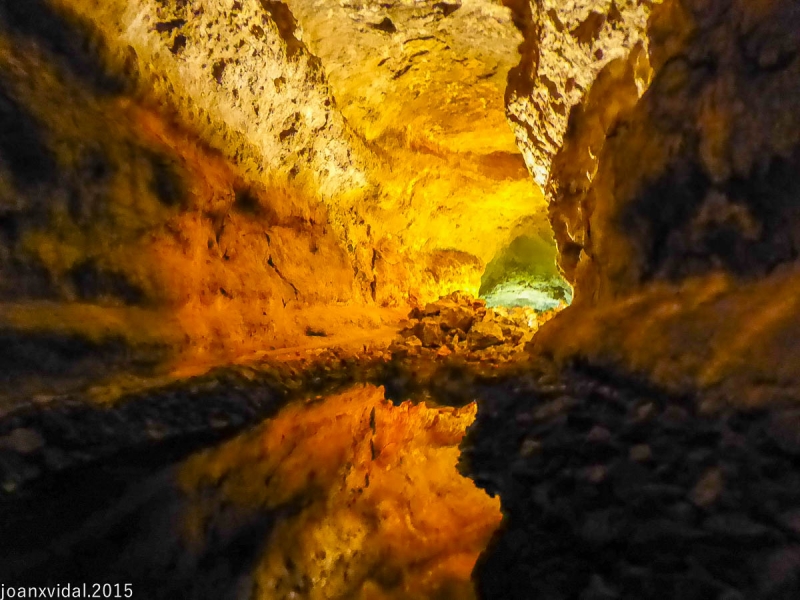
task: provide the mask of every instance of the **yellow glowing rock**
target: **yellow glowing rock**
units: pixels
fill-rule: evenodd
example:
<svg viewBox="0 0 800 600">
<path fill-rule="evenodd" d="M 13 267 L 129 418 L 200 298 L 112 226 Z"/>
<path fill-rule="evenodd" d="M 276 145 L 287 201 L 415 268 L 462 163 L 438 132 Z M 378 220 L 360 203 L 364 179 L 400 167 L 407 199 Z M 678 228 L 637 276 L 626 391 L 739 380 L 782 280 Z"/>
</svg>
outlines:
<svg viewBox="0 0 800 600">
<path fill-rule="evenodd" d="M 163 347 L 208 356 L 303 344 L 306 326 L 342 332 L 373 308 L 422 303 L 459 289 L 477 294 L 485 265 L 546 208 L 540 191 L 531 181 L 503 115 L 503 89 L 520 40 L 507 9 L 489 0 L 469 0 L 456 9 L 431 3 L 383 8 L 397 30 L 370 20 L 370 10 L 296 2 L 288 6 L 256 0 L 173 2 L 154 0 L 43 0 L 5 10 L 0 42 L 0 74 L 17 136 L 0 155 L 0 207 L 14 224 L 14 234 L 0 240 L 0 297 L 24 304 L 46 300 L 67 316 L 71 301 L 105 308 L 116 325 L 106 336 L 140 346 L 154 342 L 139 320 L 125 320 L 132 308 L 151 311 Z M 46 311 L 25 310 L 26 329 L 48 330 L 52 320 Z M 37 31 L 37 23 L 53 23 L 64 48 L 41 41 L 53 32 Z M 81 324 L 70 321 L 71 332 L 81 334 Z"/>
<path fill-rule="evenodd" d="M 375 197 L 355 206 L 378 242 L 375 295 L 379 302 L 395 302 L 408 295 L 421 302 L 461 289 L 477 295 L 484 266 L 518 234 L 529 229 L 531 216 L 546 212 L 540 189 L 532 183 L 505 117 L 504 102 L 507 75 L 518 59 L 517 47 L 521 38 L 506 7 L 488 0 L 468 0 L 455 4 L 427 2 L 343 3 L 332 0 L 291 0 L 288 4 L 303 31 L 303 41 L 322 62 L 338 106 L 350 126 L 367 140 L 381 160 L 376 162 L 375 178 L 381 183 Z M 410 273 L 404 274 L 403 256 L 414 256 Z"/>
</svg>

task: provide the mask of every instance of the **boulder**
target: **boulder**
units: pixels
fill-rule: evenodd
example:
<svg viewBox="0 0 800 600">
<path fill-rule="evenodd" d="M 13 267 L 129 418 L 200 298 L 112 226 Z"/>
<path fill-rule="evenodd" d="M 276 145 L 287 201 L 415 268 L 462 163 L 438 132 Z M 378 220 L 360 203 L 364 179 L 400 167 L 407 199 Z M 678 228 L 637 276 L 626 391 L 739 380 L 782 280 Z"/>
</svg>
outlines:
<svg viewBox="0 0 800 600">
<path fill-rule="evenodd" d="M 486 300 L 482 298 L 474 298 L 471 303 L 471 307 L 474 309 L 485 309 L 486 307 Z"/>
<path fill-rule="evenodd" d="M 417 355 L 421 350 L 422 346 L 422 342 L 418 337 L 414 336 L 410 336 L 405 340 L 405 344 L 408 349 L 408 353 L 411 355 Z"/>
<path fill-rule="evenodd" d="M 420 319 L 424 316 L 423 309 L 419 307 L 414 307 L 409 313 L 408 315 L 408 319 L 412 320 L 416 320 Z"/>
<path fill-rule="evenodd" d="M 444 299 L 462 306 L 470 306 L 477 300 L 465 292 L 461 291 L 455 291 L 442 298 Z"/>
<path fill-rule="evenodd" d="M 421 342 L 424 347 L 434 347 L 441 346 L 444 342 L 444 334 L 438 320 L 431 317 L 425 317 L 414 327 L 414 332 L 416 336 Z"/>
<path fill-rule="evenodd" d="M 507 333 L 505 328 L 503 328 L 504 333 L 509 340 L 514 345 L 518 344 L 523 338 L 526 332 L 522 328 L 515 326 L 509 326 Z"/>
<path fill-rule="evenodd" d="M 465 332 L 469 331 L 472 325 L 475 320 L 475 316 L 472 310 L 461 306 L 443 308 L 441 312 L 439 318 L 442 328 L 449 330 L 457 329 Z"/>
<path fill-rule="evenodd" d="M 491 322 L 480 322 L 473 325 L 468 335 L 467 340 L 471 348 L 478 349 L 482 349 L 503 343 L 504 340 L 502 328 L 497 323 Z"/>
<path fill-rule="evenodd" d="M 444 310 L 456 309 L 460 307 L 458 303 L 445 297 L 433 302 L 428 302 L 422 312 L 424 316 L 433 316 L 440 315 Z"/>
</svg>

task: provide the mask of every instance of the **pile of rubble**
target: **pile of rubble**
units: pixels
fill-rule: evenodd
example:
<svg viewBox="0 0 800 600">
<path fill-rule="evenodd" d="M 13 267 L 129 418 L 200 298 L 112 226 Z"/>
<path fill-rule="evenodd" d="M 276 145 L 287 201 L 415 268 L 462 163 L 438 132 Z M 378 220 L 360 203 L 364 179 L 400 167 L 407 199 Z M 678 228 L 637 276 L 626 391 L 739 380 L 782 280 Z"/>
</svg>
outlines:
<svg viewBox="0 0 800 600">
<path fill-rule="evenodd" d="M 539 325 L 553 316 L 555 312 L 542 313 L 527 307 L 507 308 L 503 307 L 489 308 L 484 300 L 474 298 L 462 292 L 455 292 L 428 304 L 423 308 L 415 308 L 409 313 L 409 318 L 401 323 L 401 329 L 397 338 L 389 348 L 394 357 L 419 356 L 427 358 L 444 357 L 457 354 L 468 360 L 483 360 L 504 362 L 524 355 L 525 345 L 531 340 Z"/>
</svg>

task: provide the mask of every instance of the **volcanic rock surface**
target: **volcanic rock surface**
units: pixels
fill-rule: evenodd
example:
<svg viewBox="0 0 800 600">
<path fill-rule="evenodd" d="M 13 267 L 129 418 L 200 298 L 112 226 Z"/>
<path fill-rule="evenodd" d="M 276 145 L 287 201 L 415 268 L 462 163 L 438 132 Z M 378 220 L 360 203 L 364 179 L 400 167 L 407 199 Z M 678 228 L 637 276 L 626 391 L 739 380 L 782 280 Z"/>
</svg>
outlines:
<svg viewBox="0 0 800 600">
<path fill-rule="evenodd" d="M 540 350 L 566 360 L 577 357 L 642 375 L 674 390 L 697 388 L 751 404 L 800 396 L 797 374 L 798 354 L 798 188 L 800 60 L 797 53 L 800 19 L 797 3 L 788 1 L 750 2 L 727 0 L 709 1 L 668 1 L 653 10 L 648 31 L 652 83 L 637 101 L 635 62 L 610 64 L 597 80 L 599 92 L 620 82 L 610 110 L 603 109 L 603 95 L 591 98 L 577 115 L 575 135 L 564 144 L 562 167 L 555 171 L 548 188 L 555 198 L 551 210 L 563 270 L 575 286 L 575 304 L 540 334 Z M 596 156 L 571 165 L 570 157 Z M 587 179 L 580 165 L 595 173 Z"/>
<path fill-rule="evenodd" d="M 796 596 L 800 587 L 796 511 L 799 500 L 797 410 L 793 405 L 755 411 L 715 407 L 694 397 L 676 398 L 604 374 L 578 371 L 513 381 L 481 391 L 478 423 L 470 430 L 462 457 L 466 470 L 487 492 L 500 494 L 506 519 L 474 571 L 480 597 L 515 600 L 532 598 L 561 599 L 782 599 Z"/>
<path fill-rule="evenodd" d="M 524 43 L 520 46 L 521 62 L 511 71 L 506 96 L 507 114 L 528 167 L 537 183 L 543 188 L 548 184 L 552 160 L 560 148 L 572 116 L 573 107 L 585 101 L 597 75 L 608 64 L 617 60 L 627 60 L 632 51 L 646 44 L 645 32 L 649 13 L 654 3 L 635 0 L 591 0 L 579 2 L 511 0 L 506 4 L 514 10 L 515 20 L 524 37 Z"/>
<path fill-rule="evenodd" d="M 533 185 L 504 114 L 504 96 L 508 73 L 518 60 L 516 48 L 522 39 L 513 22 L 511 11 L 498 3 L 482 0 L 449 3 L 430 0 L 415 2 L 334 2 L 330 0 L 293 0 L 287 3 L 303 30 L 303 40 L 320 61 L 341 112 L 349 123 L 390 166 L 376 173 L 381 188 L 368 201 L 354 206 L 376 240 L 376 297 L 381 302 L 403 293 L 402 276 L 417 279 L 429 269 L 440 284 L 418 298 L 421 303 L 462 288 L 476 295 L 483 268 L 516 237 L 527 233 L 543 243 L 538 261 L 552 266 L 555 254 L 540 186 Z M 405 274 L 403 256 L 414 255 L 417 267 Z M 442 273 L 445 261 L 453 265 Z"/>
<path fill-rule="evenodd" d="M 482 0 L 460 5 L 433 3 L 351 6 L 228 0 L 184 2 L 143 1 L 35 0 L 0 6 L 0 208 L 3 217 L 0 244 L 0 326 L 8 342 L 2 358 L 7 372 L 38 368 L 29 357 L 60 347 L 44 369 L 71 374 L 139 362 L 156 363 L 178 352 L 205 358 L 303 343 L 309 326 L 333 333 L 374 329 L 397 318 L 381 308 L 427 302 L 458 288 L 477 293 L 485 265 L 521 232 L 540 237 L 551 265 L 556 252 L 546 224 L 544 197 L 529 177 L 502 112 L 505 79 L 520 39 L 507 8 Z M 87 361 L 70 364 L 71 352 Z"/>
</svg>

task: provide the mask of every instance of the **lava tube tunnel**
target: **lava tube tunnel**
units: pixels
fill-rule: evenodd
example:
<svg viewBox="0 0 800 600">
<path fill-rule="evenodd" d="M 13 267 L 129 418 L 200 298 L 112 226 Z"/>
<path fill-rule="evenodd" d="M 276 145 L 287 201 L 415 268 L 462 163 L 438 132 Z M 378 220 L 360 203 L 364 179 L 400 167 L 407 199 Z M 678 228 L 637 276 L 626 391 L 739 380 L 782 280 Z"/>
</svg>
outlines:
<svg viewBox="0 0 800 600">
<path fill-rule="evenodd" d="M 776 600 L 800 597 L 800 6 L 790 0 L 0 0 L 0 598 L 123 598 L 217 600 Z"/>
</svg>

